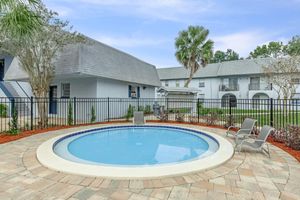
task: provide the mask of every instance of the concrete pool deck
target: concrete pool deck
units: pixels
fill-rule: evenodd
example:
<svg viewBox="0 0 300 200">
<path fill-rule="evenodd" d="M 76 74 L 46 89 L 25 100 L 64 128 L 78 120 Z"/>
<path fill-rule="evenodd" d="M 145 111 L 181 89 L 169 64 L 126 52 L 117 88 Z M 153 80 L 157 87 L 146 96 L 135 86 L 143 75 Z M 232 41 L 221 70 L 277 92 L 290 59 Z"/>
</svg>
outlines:
<svg viewBox="0 0 300 200">
<path fill-rule="evenodd" d="M 271 159 L 261 153 L 249 152 L 235 153 L 231 159 L 222 165 L 218 167 L 204 171 L 196 172 L 187 175 L 170 177 L 166 178 L 145 180 L 115 180 L 104 178 L 87 177 L 63 173 L 48 169 L 40 164 L 36 157 L 36 151 L 39 145 L 51 138 L 70 132 L 82 130 L 88 128 L 102 127 L 96 124 L 95 126 L 81 127 L 54 131 L 29 137 L 16 141 L 0 145 L 0 199 L 73 199 L 97 199 L 101 200 L 110 199 L 122 200 L 128 199 L 133 200 L 154 199 L 152 200 L 167 199 L 173 200 L 195 199 L 300 199 L 300 163 L 290 155 L 278 148 L 271 145 Z M 182 127 L 188 127 L 211 132 L 224 136 L 226 131 L 219 129 L 188 125 L 182 125 Z"/>
</svg>

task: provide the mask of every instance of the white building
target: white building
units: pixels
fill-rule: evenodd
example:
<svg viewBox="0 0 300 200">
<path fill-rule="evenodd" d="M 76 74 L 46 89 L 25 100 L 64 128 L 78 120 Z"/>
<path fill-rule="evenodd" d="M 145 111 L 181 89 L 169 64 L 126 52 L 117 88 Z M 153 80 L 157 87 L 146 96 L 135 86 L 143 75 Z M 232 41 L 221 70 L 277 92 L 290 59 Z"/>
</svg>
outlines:
<svg viewBox="0 0 300 200">
<path fill-rule="evenodd" d="M 49 108 L 49 114 L 55 114 L 60 112 L 60 107 L 57 103 L 57 98 L 73 99 L 73 97 L 80 98 L 155 98 L 155 87 L 161 86 L 155 66 L 151 65 L 128 54 L 91 39 L 88 39 L 88 42 L 83 44 L 81 43 L 67 46 L 57 58 L 55 61 L 55 77 L 51 85 L 49 95 L 50 99 Z M 23 71 L 19 65 L 18 59 L 7 55 L 0 56 L 1 61 L 0 70 L 0 95 L 3 97 L 28 97 L 33 96 L 31 89 L 28 83 L 28 75 Z"/>
<path fill-rule="evenodd" d="M 263 72 L 263 66 L 264 66 L 270 63 L 270 59 L 266 58 L 264 59 L 252 59 L 232 61 L 212 64 L 209 64 L 204 68 L 199 69 L 195 74 L 193 79 L 189 85 L 189 88 L 197 88 L 198 98 L 207 99 L 226 99 L 230 98 L 237 99 L 259 99 L 278 98 L 278 93 L 274 90 L 274 86 L 268 82 L 267 78 Z M 183 67 L 175 67 L 171 68 L 162 68 L 157 70 L 163 87 L 168 88 L 182 88 L 185 82 L 188 78 L 189 72 Z M 299 85 L 293 98 L 300 98 L 300 89 Z M 294 81 L 300 84 L 300 73 L 298 78 Z M 160 96 L 163 94 L 159 93 L 156 95 Z"/>
</svg>

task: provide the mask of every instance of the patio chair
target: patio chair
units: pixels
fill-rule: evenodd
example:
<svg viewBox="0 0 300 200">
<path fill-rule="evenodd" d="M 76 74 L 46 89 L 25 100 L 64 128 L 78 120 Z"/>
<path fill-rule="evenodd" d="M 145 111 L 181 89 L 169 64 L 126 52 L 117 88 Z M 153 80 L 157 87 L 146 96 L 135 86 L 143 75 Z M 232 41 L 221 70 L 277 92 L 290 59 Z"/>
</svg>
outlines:
<svg viewBox="0 0 300 200">
<path fill-rule="evenodd" d="M 274 131 L 276 130 L 272 127 L 266 125 L 264 126 L 263 126 L 260 133 L 257 138 L 245 138 L 247 139 L 236 138 L 236 145 L 235 149 L 240 148 L 239 150 L 240 152 L 243 146 L 250 147 L 251 149 L 258 150 L 262 152 L 266 152 L 270 158 L 270 155 L 269 147 L 268 143 L 266 141 L 268 137 L 272 131 Z M 263 149 L 264 145 L 266 145 L 267 147 L 267 149 Z"/>
<path fill-rule="evenodd" d="M 145 124 L 144 113 L 143 111 L 136 111 L 135 113 L 134 111 L 134 116 L 133 121 L 134 125 L 141 125 Z"/>
<path fill-rule="evenodd" d="M 239 128 L 239 127 L 232 126 L 228 127 L 228 129 L 226 133 L 226 136 L 233 135 L 231 136 L 238 137 L 242 138 L 249 137 L 253 131 L 255 125 L 257 121 L 257 120 L 252 119 L 250 118 L 246 118 L 243 122 L 240 128 L 237 132 L 236 132 L 231 129 L 235 128 Z"/>
</svg>

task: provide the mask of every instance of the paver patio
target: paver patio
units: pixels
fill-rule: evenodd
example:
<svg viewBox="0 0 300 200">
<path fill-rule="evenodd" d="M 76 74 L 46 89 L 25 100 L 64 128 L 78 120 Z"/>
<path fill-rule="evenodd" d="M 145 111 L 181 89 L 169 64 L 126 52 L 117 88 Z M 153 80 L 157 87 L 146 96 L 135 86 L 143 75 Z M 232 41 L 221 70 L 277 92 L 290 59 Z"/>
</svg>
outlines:
<svg viewBox="0 0 300 200">
<path fill-rule="evenodd" d="M 0 145 L 0 200 L 11 199 L 70 199 L 74 200 L 78 199 L 101 200 L 113 199 L 118 200 L 137 200 L 150 199 L 157 200 L 168 199 L 172 200 L 197 199 L 218 199 L 216 200 L 229 199 L 300 199 L 300 163 L 290 155 L 278 148 L 271 145 L 271 159 L 261 153 L 249 152 L 235 153 L 232 159 L 218 167 L 204 171 L 178 176 L 159 179 L 139 180 L 114 180 L 105 178 L 93 177 L 86 177 L 58 172 L 43 167 L 36 158 L 36 149 L 43 142 L 58 135 L 72 131 L 101 126 L 100 124 L 95 126 L 81 127 L 55 131 L 50 132 L 33 136 L 16 141 Z M 188 125 L 181 126 L 196 128 L 209 131 L 225 136 L 225 131 L 221 129 L 203 127 Z"/>
</svg>

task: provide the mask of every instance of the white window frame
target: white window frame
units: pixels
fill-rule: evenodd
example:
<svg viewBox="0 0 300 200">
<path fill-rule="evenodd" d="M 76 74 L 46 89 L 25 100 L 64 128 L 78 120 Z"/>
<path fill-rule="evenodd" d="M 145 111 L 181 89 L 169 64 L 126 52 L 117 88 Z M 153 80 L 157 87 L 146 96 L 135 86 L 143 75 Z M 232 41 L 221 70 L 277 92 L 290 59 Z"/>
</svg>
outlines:
<svg viewBox="0 0 300 200">
<path fill-rule="evenodd" d="M 61 86 L 61 97 L 64 98 L 70 98 L 71 90 L 71 88 L 70 83 L 62 83 Z M 68 87 L 69 91 L 68 92 L 64 90 L 67 89 L 64 87 L 68 86 L 69 88 Z"/>
<path fill-rule="evenodd" d="M 200 80 L 198 86 L 200 88 L 206 87 L 205 86 L 205 82 Z"/>
</svg>

